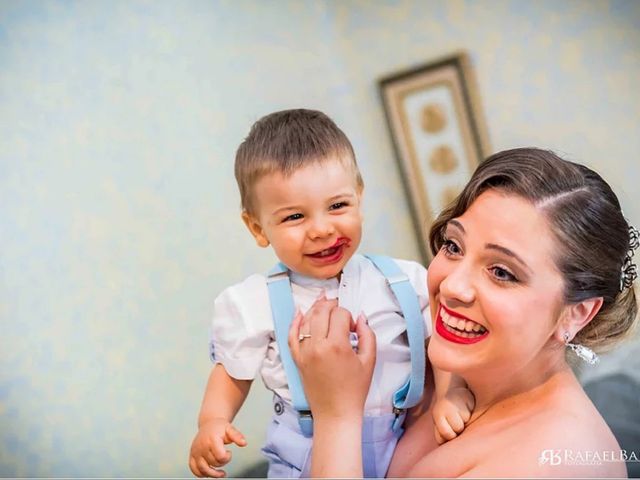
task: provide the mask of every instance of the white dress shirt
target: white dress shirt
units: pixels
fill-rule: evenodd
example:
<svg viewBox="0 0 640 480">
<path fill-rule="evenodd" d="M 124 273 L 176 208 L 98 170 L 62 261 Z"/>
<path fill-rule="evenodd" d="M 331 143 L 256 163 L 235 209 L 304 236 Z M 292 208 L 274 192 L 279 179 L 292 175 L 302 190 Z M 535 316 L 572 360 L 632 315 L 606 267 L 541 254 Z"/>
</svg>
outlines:
<svg viewBox="0 0 640 480">
<path fill-rule="evenodd" d="M 392 397 L 396 390 L 406 382 L 411 369 L 405 322 L 400 307 L 381 272 L 366 257 L 356 254 L 346 264 L 340 279 L 321 280 L 303 276 L 290 271 L 290 278 L 295 305 L 305 314 L 324 288 L 327 298 L 338 298 L 340 306 L 350 311 L 354 320 L 360 312 L 365 313 L 369 326 L 375 331 L 377 342 L 377 358 L 371 385 L 365 406 L 366 413 L 374 416 L 392 412 Z M 221 363 L 233 378 L 253 380 L 259 372 L 266 386 L 291 404 L 291 397 L 276 341 L 266 279 L 265 275 L 253 274 L 243 281 L 224 290 L 215 300 L 210 347 L 211 359 L 216 363 Z M 431 325 L 428 305 L 427 270 L 416 262 L 393 259 L 408 277 L 417 294 L 425 323 L 425 337 L 431 336 Z"/>
</svg>

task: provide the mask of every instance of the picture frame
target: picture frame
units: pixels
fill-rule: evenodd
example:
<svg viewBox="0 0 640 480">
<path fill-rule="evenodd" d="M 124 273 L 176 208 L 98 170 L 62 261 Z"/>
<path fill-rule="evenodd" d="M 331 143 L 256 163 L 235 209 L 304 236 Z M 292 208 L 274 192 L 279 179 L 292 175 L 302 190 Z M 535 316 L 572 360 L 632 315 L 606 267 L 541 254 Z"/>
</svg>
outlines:
<svg viewBox="0 0 640 480">
<path fill-rule="evenodd" d="M 378 83 L 381 98 L 397 161 L 408 198 L 423 262 L 427 266 L 432 257 L 429 246 L 428 235 L 429 228 L 439 213 L 456 198 L 470 177 L 475 168 L 490 152 L 488 136 L 475 79 L 468 54 L 462 50 L 453 54 L 405 71 L 398 72 L 380 79 Z"/>
</svg>

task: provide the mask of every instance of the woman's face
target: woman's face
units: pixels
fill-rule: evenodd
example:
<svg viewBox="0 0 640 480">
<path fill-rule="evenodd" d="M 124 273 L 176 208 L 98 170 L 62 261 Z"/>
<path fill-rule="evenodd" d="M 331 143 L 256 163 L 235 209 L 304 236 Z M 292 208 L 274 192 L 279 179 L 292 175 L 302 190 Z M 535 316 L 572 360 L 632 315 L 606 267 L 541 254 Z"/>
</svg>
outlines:
<svg viewBox="0 0 640 480">
<path fill-rule="evenodd" d="M 543 365 L 549 361 L 548 353 L 561 350 L 552 348 L 554 328 L 563 308 L 563 281 L 553 261 L 556 246 L 546 220 L 532 204 L 523 198 L 492 189 L 481 194 L 462 216 L 452 219 L 444 229 L 445 243 L 429 267 L 428 282 L 434 331 L 429 346 L 429 357 L 433 364 L 445 370 L 461 374 L 477 373 L 500 376 L 496 379 L 519 372 L 524 374 L 528 365 Z"/>
</svg>

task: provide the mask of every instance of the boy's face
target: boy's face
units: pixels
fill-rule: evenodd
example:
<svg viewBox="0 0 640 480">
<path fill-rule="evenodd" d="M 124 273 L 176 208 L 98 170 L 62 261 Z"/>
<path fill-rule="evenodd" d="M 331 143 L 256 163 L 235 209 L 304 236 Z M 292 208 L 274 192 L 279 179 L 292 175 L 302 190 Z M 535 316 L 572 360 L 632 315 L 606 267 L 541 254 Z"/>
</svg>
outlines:
<svg viewBox="0 0 640 480">
<path fill-rule="evenodd" d="M 362 191 L 358 186 L 349 161 L 336 156 L 302 168 L 285 178 L 280 172 L 265 175 L 256 182 L 253 191 L 256 207 L 255 215 L 243 213 L 243 219 L 260 247 L 272 245 L 278 258 L 292 271 L 311 277 L 325 279 L 334 277 L 340 274 L 344 266 L 358 248 L 361 239 L 362 221 L 360 206 Z"/>
</svg>

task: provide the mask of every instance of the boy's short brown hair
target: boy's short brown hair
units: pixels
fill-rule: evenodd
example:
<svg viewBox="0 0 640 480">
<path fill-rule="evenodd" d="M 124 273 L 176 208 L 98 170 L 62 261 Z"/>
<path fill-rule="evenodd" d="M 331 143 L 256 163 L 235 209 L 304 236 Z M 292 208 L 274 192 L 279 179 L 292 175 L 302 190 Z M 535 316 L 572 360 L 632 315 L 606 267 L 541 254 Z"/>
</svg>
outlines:
<svg viewBox="0 0 640 480">
<path fill-rule="evenodd" d="M 240 192 L 242 207 L 247 213 L 254 213 L 256 205 L 253 203 L 252 188 L 257 180 L 267 173 L 279 172 L 288 177 L 298 169 L 312 162 L 321 162 L 332 156 L 348 161 L 352 166 L 358 187 L 363 188 L 363 181 L 356 162 L 352 145 L 342 130 L 326 115 L 320 111 L 304 109 L 293 109 L 275 112 L 265 116 L 254 123 L 248 135 L 238 148 L 235 161 L 235 175 Z"/>
</svg>

